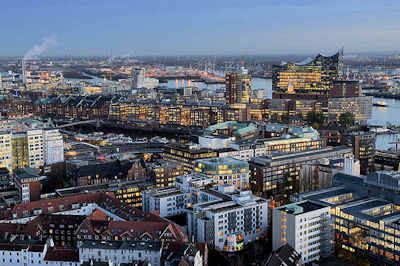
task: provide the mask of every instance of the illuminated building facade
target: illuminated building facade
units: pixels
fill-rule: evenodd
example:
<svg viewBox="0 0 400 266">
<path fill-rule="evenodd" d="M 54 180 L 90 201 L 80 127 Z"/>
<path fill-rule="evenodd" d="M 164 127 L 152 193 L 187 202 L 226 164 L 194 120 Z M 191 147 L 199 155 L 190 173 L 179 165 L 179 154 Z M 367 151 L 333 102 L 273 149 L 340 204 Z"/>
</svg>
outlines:
<svg viewBox="0 0 400 266">
<path fill-rule="evenodd" d="M 151 170 L 150 171 L 150 177 L 156 188 L 163 187 L 170 187 L 174 186 L 177 175 L 178 176 L 185 174 L 184 167 L 182 164 L 170 162 L 162 160 L 160 160 L 155 162 L 148 165 L 148 166 Z"/>
<path fill-rule="evenodd" d="M 233 252 L 242 250 L 246 244 L 259 239 L 265 234 L 268 228 L 268 200 L 253 195 L 251 191 L 241 191 L 233 190 L 229 187 L 224 187 L 220 185 L 217 190 L 205 192 L 214 196 L 217 200 L 202 203 L 194 204 L 188 213 L 188 228 L 189 236 L 193 237 L 196 242 L 204 242 L 220 251 Z"/>
<path fill-rule="evenodd" d="M 139 180 L 135 181 L 130 181 L 122 183 L 115 192 L 115 198 L 133 207 L 140 208 L 142 208 L 142 203 L 143 191 L 149 190 L 154 188 L 154 184 L 149 182 L 145 182 L 144 180 Z"/>
<path fill-rule="evenodd" d="M 288 244 L 294 248 L 302 257 L 302 264 L 310 263 L 314 261 L 318 261 L 321 257 L 327 257 L 333 254 L 333 247 L 332 243 L 333 237 L 333 231 L 331 225 L 330 208 L 331 207 L 309 201 L 303 201 L 279 207 L 272 210 L 272 233 L 273 250 L 276 250 L 283 245 Z"/>
<path fill-rule="evenodd" d="M 258 157 L 254 158 L 249 162 L 250 174 L 250 182 L 252 191 L 256 194 L 271 199 L 272 206 L 280 206 L 290 202 L 290 196 L 297 193 L 318 189 L 332 185 L 332 180 L 312 180 L 313 182 L 302 178 L 301 171 L 304 164 L 309 163 L 328 158 L 353 158 L 352 149 L 345 147 L 330 147 L 322 149 L 292 153 L 272 155 L 268 157 Z"/>
<path fill-rule="evenodd" d="M 375 155 L 375 141 L 376 137 L 374 133 L 370 132 L 351 132 L 342 136 L 342 144 L 353 148 L 353 153 L 356 159 L 360 160 L 360 173 L 364 175 L 368 174 L 375 171 L 374 157 Z"/>
<path fill-rule="evenodd" d="M 10 171 L 12 169 L 13 159 L 12 138 L 12 134 L 8 132 L 0 132 L 0 167 L 2 168 L 6 168 Z"/>
<path fill-rule="evenodd" d="M 362 178 L 350 175 L 338 174 L 334 177 L 339 185 L 331 188 L 294 195 L 292 199 L 296 201 L 308 200 L 325 205 L 330 207 L 330 212 L 332 219 L 332 226 L 334 230 L 334 237 L 337 254 L 348 257 L 355 255 L 364 259 L 363 264 L 380 265 L 399 265 L 400 261 L 400 199 L 399 194 L 400 188 L 399 184 L 400 176 L 398 172 L 390 171 L 379 171 Z"/>
<path fill-rule="evenodd" d="M 372 115 L 372 96 L 361 96 L 357 97 L 338 97 L 330 99 L 328 105 L 328 121 L 339 121 L 340 115 L 346 113 L 351 113 L 354 115 L 355 121 L 359 121 L 361 123 L 366 123 L 367 120 L 371 119 Z"/>
<path fill-rule="evenodd" d="M 319 54 L 313 59 L 309 58 L 299 63 L 282 62 L 282 64 L 273 66 L 273 91 L 282 93 L 295 94 L 301 93 L 310 94 L 329 94 L 333 86 L 333 81 L 338 80 L 342 78 L 343 56 L 343 49 L 334 55 L 326 56 Z"/>
<path fill-rule="evenodd" d="M 165 151 L 162 155 L 164 160 L 181 164 L 183 166 L 185 173 L 190 173 L 194 166 L 194 162 L 199 159 L 203 159 L 208 158 L 217 157 L 218 153 L 210 149 L 205 148 L 201 148 L 198 144 L 176 144 L 166 145 Z"/>
<path fill-rule="evenodd" d="M 242 67 L 239 73 L 230 73 L 226 74 L 226 101 L 228 104 L 243 103 L 247 103 L 250 101 L 251 91 L 251 78 L 248 74 L 248 71 Z"/>
<path fill-rule="evenodd" d="M 231 158 L 223 157 L 218 157 L 214 158 L 202 159 L 195 161 L 194 166 L 194 171 L 213 177 L 216 183 L 221 184 L 227 184 L 232 185 L 239 189 L 243 189 L 248 188 L 249 182 L 249 166 L 247 162 Z"/>
</svg>

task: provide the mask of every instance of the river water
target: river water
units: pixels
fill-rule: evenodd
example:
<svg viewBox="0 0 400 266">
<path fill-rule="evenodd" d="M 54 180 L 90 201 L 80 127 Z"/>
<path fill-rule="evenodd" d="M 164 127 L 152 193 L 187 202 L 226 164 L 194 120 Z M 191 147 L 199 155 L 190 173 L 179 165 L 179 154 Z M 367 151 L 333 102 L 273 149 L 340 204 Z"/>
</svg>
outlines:
<svg viewBox="0 0 400 266">
<path fill-rule="evenodd" d="M 379 107 L 373 106 L 372 112 L 372 116 L 368 123 L 374 125 L 379 125 L 386 126 L 387 122 L 392 123 L 390 124 L 400 125 L 400 100 L 390 99 L 378 99 L 385 101 L 388 105 L 388 107 Z M 205 89 L 214 90 L 225 87 L 225 84 L 207 84 L 203 82 L 196 82 L 189 80 L 168 80 L 168 83 L 161 83 L 160 86 L 168 86 L 168 88 L 177 88 L 191 86 L 197 87 L 201 89 Z M 272 79 L 252 78 L 251 83 L 252 89 L 264 89 L 266 94 L 268 98 L 272 98 Z M 398 136 L 396 135 L 378 135 L 376 141 L 376 149 L 387 149 L 395 146 L 389 143 L 396 140 Z M 104 80 L 94 77 L 96 78 L 88 81 L 97 82 L 101 82 Z M 373 102 L 377 102 L 379 100 L 374 98 Z"/>
<path fill-rule="evenodd" d="M 372 116 L 368 123 L 374 125 L 381 125 L 385 127 L 388 122 L 396 125 L 400 125 L 400 100 L 390 99 L 376 99 L 374 98 L 373 102 L 381 101 L 385 101 L 388 105 L 388 107 L 379 107 L 373 106 L 372 112 Z M 169 80 L 168 83 L 160 84 L 172 88 L 176 88 L 188 86 L 193 86 L 198 87 L 202 89 L 206 89 L 214 90 L 219 88 L 223 88 L 226 86 L 223 84 L 206 84 L 202 82 L 194 82 L 187 80 Z M 268 98 L 272 98 L 272 79 L 252 78 L 252 89 L 265 89 Z M 390 135 L 377 135 L 376 142 L 376 149 L 387 149 L 395 146 L 388 143 L 395 141 L 398 136 L 396 135 Z"/>
<path fill-rule="evenodd" d="M 373 106 L 372 113 L 372 118 L 368 122 L 369 124 L 374 125 L 381 125 L 386 127 L 387 123 L 388 122 L 396 125 L 400 125 L 400 100 L 390 99 L 385 99 L 379 98 L 381 99 L 374 98 L 373 100 L 374 102 L 381 101 L 385 101 L 388 105 L 388 107 L 379 107 Z M 393 147 L 394 149 L 394 144 L 388 144 L 394 141 L 398 138 L 398 135 L 388 134 L 383 135 L 377 135 L 376 142 L 376 149 L 387 149 Z"/>
</svg>

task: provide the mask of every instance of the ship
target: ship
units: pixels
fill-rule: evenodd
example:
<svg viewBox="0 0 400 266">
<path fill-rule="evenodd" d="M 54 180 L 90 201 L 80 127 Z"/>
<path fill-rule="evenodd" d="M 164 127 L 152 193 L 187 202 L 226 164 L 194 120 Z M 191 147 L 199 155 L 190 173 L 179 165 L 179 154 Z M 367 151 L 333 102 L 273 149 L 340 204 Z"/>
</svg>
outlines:
<svg viewBox="0 0 400 266">
<path fill-rule="evenodd" d="M 383 107 L 387 107 L 389 105 L 385 102 L 383 101 L 379 101 L 375 103 L 373 103 L 373 106 Z"/>
</svg>

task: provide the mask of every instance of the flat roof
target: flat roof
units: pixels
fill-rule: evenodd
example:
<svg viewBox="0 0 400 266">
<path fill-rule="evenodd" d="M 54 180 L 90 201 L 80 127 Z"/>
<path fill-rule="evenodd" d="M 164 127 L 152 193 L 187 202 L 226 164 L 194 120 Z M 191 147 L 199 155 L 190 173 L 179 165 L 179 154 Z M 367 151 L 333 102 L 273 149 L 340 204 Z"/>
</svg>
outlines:
<svg viewBox="0 0 400 266">
<path fill-rule="evenodd" d="M 310 212 L 321 209 L 327 207 L 327 206 L 313 202 L 306 200 L 307 201 L 303 201 L 286 205 L 276 208 L 278 210 L 282 211 L 295 215 L 303 214 L 309 212 Z"/>
</svg>

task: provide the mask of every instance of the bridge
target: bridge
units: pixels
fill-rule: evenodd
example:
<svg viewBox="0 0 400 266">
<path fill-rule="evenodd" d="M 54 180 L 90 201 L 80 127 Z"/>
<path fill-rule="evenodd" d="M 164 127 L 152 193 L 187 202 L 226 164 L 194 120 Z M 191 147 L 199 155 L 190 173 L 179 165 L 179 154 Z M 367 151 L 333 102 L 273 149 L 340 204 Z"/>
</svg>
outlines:
<svg viewBox="0 0 400 266">
<path fill-rule="evenodd" d="M 70 127 L 78 125 L 87 124 L 96 124 L 96 127 L 99 127 L 101 122 L 102 123 L 104 123 L 100 120 L 86 120 L 82 121 L 74 122 L 71 123 L 60 125 L 55 128 L 59 128 L 58 129 Z"/>
</svg>

